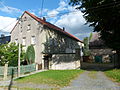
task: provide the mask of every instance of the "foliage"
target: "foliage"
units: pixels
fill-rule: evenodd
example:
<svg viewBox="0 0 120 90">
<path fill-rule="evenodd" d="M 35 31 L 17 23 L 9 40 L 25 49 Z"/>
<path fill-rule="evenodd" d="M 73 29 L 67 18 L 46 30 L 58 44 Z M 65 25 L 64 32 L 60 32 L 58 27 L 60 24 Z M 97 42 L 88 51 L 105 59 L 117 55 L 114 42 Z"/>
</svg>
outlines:
<svg viewBox="0 0 120 90">
<path fill-rule="evenodd" d="M 69 84 L 71 81 L 73 79 L 79 75 L 79 74 L 83 72 L 82 70 L 48 70 L 50 71 L 46 71 L 42 72 L 32 75 L 22 78 L 17 79 L 16 81 L 19 83 L 28 83 L 43 84 L 48 84 L 57 86 L 61 86 L 61 87 L 69 85 Z"/>
<path fill-rule="evenodd" d="M 53 47 L 54 49 L 53 40 L 54 39 L 49 40 L 51 39 L 46 39 L 46 42 L 44 43 L 43 44 L 45 48 L 44 49 L 43 53 L 50 54 L 52 54 L 54 51 Z"/>
<path fill-rule="evenodd" d="M 116 50 L 120 51 L 120 29 L 119 31 L 120 27 L 120 7 L 119 3 L 120 4 L 119 0 L 70 0 L 70 4 L 72 5 L 76 5 L 79 7 L 76 9 L 80 9 L 84 14 L 84 17 L 86 20 L 88 24 L 89 22 L 90 26 L 94 27 L 94 31 L 100 32 L 101 36 L 101 37 L 105 42 L 107 46 L 115 50 Z"/>
<path fill-rule="evenodd" d="M 84 18 L 86 19 L 87 23 L 89 23 L 94 29 L 94 31 L 96 31 L 100 33 L 100 38 L 105 42 L 106 46 L 109 46 L 107 47 L 114 49 L 112 50 L 116 50 L 116 54 L 117 52 L 119 59 L 118 57 L 117 64 L 118 62 L 117 68 L 120 68 L 120 7 L 119 3 L 120 4 L 119 0 L 70 0 L 70 4 L 74 6 L 76 5 L 78 6 L 77 9 L 80 9 L 84 14 Z"/>
<path fill-rule="evenodd" d="M 117 82 L 120 82 L 120 69 L 115 69 L 107 71 L 104 73 L 109 77 L 113 79 Z"/>
<path fill-rule="evenodd" d="M 17 66 L 18 64 L 18 45 L 17 45 L 14 43 L 6 43 L 8 44 L 4 44 L 0 45 L 0 65 L 2 65 L 2 66 L 6 63 L 8 63 L 9 66 Z M 21 60 L 25 59 L 24 58 L 24 52 L 22 49 L 21 55 Z M 22 46 L 20 47 L 22 48 Z"/>
<path fill-rule="evenodd" d="M 26 59 L 28 64 L 30 64 L 34 63 L 35 59 L 35 51 L 33 45 L 31 45 L 27 47 L 27 50 L 25 55 L 25 59 Z"/>
<path fill-rule="evenodd" d="M 85 56 L 89 56 L 90 55 L 89 44 L 89 38 L 87 37 L 85 37 L 83 41 L 84 45 L 83 51 L 84 55 Z"/>
<path fill-rule="evenodd" d="M 92 39 L 93 34 L 91 33 L 90 32 L 89 41 Z"/>
</svg>

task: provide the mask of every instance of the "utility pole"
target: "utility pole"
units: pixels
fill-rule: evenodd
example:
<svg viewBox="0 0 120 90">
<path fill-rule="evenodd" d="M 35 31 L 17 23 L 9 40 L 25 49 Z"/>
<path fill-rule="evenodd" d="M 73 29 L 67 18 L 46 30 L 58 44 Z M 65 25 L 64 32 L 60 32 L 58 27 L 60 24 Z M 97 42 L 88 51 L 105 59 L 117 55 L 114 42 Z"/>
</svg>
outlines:
<svg viewBox="0 0 120 90">
<path fill-rule="evenodd" d="M 21 50 L 20 37 L 20 25 L 21 21 L 20 23 L 21 19 L 19 19 L 18 18 L 19 22 L 18 28 L 19 28 L 18 32 L 19 36 L 17 37 L 19 37 L 18 42 L 19 46 L 18 55 L 18 77 L 20 77 L 20 62 Z"/>
</svg>

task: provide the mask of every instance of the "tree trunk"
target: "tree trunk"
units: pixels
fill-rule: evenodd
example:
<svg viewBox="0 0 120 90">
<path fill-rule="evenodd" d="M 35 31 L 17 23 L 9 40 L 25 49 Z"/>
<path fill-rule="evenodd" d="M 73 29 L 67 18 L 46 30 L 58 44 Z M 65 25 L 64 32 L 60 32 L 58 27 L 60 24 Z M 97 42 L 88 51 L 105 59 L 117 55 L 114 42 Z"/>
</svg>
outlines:
<svg viewBox="0 0 120 90">
<path fill-rule="evenodd" d="M 118 49 L 116 52 L 117 56 L 117 60 L 116 61 L 117 65 L 116 68 L 120 69 L 120 51 Z"/>
<path fill-rule="evenodd" d="M 29 64 L 29 63 L 28 59 L 26 59 L 27 63 L 28 66 Z"/>
</svg>

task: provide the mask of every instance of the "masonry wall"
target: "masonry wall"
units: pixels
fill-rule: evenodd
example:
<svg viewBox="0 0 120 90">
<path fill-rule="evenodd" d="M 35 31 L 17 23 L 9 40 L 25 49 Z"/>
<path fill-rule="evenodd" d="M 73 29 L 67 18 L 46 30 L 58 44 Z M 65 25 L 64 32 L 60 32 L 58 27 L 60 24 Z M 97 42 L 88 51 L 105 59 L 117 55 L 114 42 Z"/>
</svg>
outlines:
<svg viewBox="0 0 120 90">
<path fill-rule="evenodd" d="M 92 55 L 111 55 L 112 53 L 112 49 L 106 48 L 102 49 L 90 49 Z"/>
<path fill-rule="evenodd" d="M 27 48 L 27 47 L 31 45 L 31 43 L 34 47 L 35 51 L 35 63 L 37 64 L 41 64 L 42 62 L 42 51 L 44 47 L 42 43 L 44 43 L 46 39 L 46 33 L 43 29 L 43 25 L 38 22 L 32 18 L 32 17 L 25 13 L 21 18 L 21 22 L 20 20 L 16 25 L 16 26 L 12 32 L 11 35 L 11 42 L 17 42 L 15 41 L 18 40 L 17 43 L 18 43 L 22 44 L 24 47 L 25 52 Z M 35 44 L 32 44 L 31 38 L 32 38 L 33 35 L 35 38 Z M 25 39 L 25 45 L 23 45 L 23 40 L 24 37 Z M 30 25 L 30 30 L 28 30 L 28 25 Z"/>
<path fill-rule="evenodd" d="M 82 48 L 82 43 L 67 36 L 62 33 L 61 33 L 56 30 L 47 28 L 46 26 L 44 29 L 46 33 L 46 39 L 47 39 L 45 43 L 48 44 L 44 46 L 43 54 L 44 53 L 52 53 L 56 54 L 63 53 L 75 53 L 75 49 L 80 48 L 78 49 Z"/>
<path fill-rule="evenodd" d="M 35 63 L 38 65 L 42 64 L 42 69 L 44 69 L 44 62 L 43 57 L 44 59 L 44 54 L 50 54 L 52 53 L 54 57 L 52 57 L 54 61 L 61 61 L 61 63 L 55 64 L 54 62 L 51 69 L 58 69 L 64 66 L 64 69 L 66 65 L 67 66 L 66 69 L 74 69 L 78 67 L 79 65 L 77 67 L 75 63 L 79 63 L 72 57 L 75 57 L 75 54 L 69 54 L 71 53 L 75 53 L 75 49 L 77 48 L 81 48 L 82 44 L 81 42 L 76 41 L 76 40 L 69 37 L 65 35 L 64 34 L 57 31 L 48 27 L 44 26 L 40 23 L 33 19 L 32 17 L 25 13 L 21 18 L 21 21 L 17 23 L 14 29 L 11 34 L 11 42 L 16 42 L 17 38 L 18 39 L 17 43 L 23 44 L 23 38 L 25 38 L 25 42 L 24 49 L 25 51 L 29 45 L 30 46 L 32 44 L 31 39 L 33 35 L 35 38 L 35 44 L 33 44 L 33 45 L 35 49 Z M 30 25 L 30 30 L 28 30 L 28 25 Z M 46 45 L 46 43 L 49 43 L 49 45 Z M 57 68 L 54 67 L 54 64 L 57 67 Z M 65 62 L 68 61 L 70 62 Z M 63 54 L 64 53 L 66 54 Z M 70 65 L 67 65 L 68 64 Z"/>
<path fill-rule="evenodd" d="M 53 53 L 52 58 L 50 62 L 50 69 L 58 70 L 69 69 L 80 69 L 80 58 L 76 58 L 76 55 L 74 54 L 54 54 Z"/>
</svg>

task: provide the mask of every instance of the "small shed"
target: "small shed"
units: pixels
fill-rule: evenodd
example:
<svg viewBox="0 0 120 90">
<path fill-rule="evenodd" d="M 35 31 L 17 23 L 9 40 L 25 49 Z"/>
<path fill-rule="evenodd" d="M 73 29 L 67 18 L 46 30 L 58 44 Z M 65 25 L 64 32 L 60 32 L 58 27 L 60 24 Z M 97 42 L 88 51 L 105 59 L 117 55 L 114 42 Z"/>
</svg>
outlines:
<svg viewBox="0 0 120 90">
<path fill-rule="evenodd" d="M 106 62 L 111 62 L 111 59 L 110 59 L 113 53 L 112 54 L 112 49 L 108 48 L 105 44 L 104 41 L 99 38 L 100 34 L 99 36 L 99 33 L 94 33 L 92 38 L 89 43 L 89 47 L 91 52 L 91 54 L 94 60 L 92 61 L 97 62 L 101 62 L 99 63 Z"/>
</svg>

